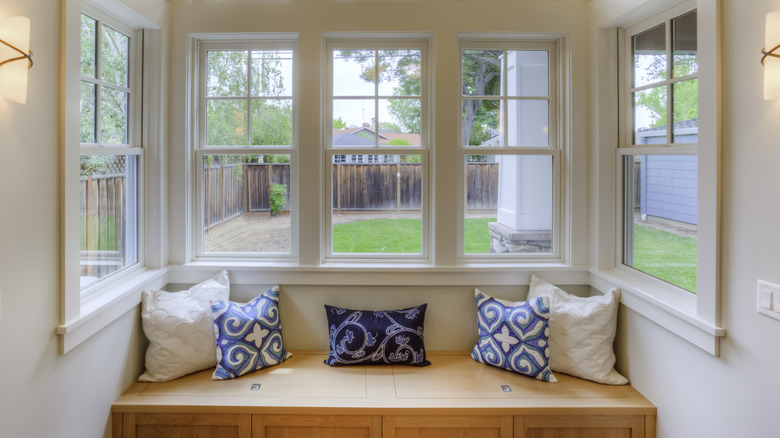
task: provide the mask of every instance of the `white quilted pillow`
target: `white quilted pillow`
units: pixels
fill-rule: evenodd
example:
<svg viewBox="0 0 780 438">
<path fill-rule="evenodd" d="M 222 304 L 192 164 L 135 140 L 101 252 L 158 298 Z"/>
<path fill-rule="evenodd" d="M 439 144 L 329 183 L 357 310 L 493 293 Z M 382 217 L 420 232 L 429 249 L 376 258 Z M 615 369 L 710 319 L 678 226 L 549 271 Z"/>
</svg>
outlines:
<svg viewBox="0 0 780 438">
<path fill-rule="evenodd" d="M 550 369 L 605 384 L 620 385 L 628 383 L 627 379 L 614 370 L 615 357 L 613 349 L 613 343 L 616 332 L 617 315 L 620 293 L 617 289 L 612 289 L 604 295 L 584 298 L 572 295 L 537 277 L 532 275 L 528 299 L 544 296 L 550 297 L 551 312 L 550 317 Z"/>
<path fill-rule="evenodd" d="M 161 382 L 171 380 L 216 365 L 216 344 L 211 307 L 211 300 L 228 300 L 230 288 L 227 269 L 212 278 L 181 292 L 143 291 L 141 313 L 143 330 L 150 343 L 146 355 L 146 372 L 139 377 L 139 381 L 152 382 Z"/>
</svg>

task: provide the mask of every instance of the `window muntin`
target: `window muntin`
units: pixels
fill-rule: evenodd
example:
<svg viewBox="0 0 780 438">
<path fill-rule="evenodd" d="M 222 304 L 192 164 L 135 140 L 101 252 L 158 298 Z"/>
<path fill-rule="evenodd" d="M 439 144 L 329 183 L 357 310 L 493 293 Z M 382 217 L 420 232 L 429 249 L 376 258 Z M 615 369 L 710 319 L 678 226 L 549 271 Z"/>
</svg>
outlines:
<svg viewBox="0 0 780 438">
<path fill-rule="evenodd" d="M 632 86 L 633 139 L 631 145 L 658 144 L 697 143 L 698 123 L 698 66 L 696 32 L 696 12 L 695 10 L 665 21 L 649 29 L 641 31 L 631 36 L 632 65 L 630 74 Z M 668 130 L 668 120 L 672 120 L 673 130 Z"/>
<path fill-rule="evenodd" d="M 280 41 L 247 41 L 236 43 L 201 43 L 200 51 L 202 78 L 200 93 L 204 113 L 201 117 L 199 142 L 196 151 L 196 173 L 199 184 L 196 252 L 199 257 L 246 257 L 272 259 L 284 259 L 295 257 L 295 205 L 294 200 L 296 163 L 294 102 L 295 98 L 294 63 L 294 42 Z"/>
<path fill-rule="evenodd" d="M 409 48 L 389 49 L 345 49 L 333 50 L 331 60 L 332 120 L 334 128 L 331 138 L 331 146 L 365 147 L 370 146 L 421 146 L 422 114 L 421 83 L 422 50 Z"/>
<path fill-rule="evenodd" d="M 464 146 L 479 146 L 542 147 L 550 146 L 549 131 L 550 122 L 551 96 L 549 88 L 551 73 L 548 50 L 507 50 L 484 49 L 462 51 L 463 107 L 462 128 Z"/>
<path fill-rule="evenodd" d="M 135 32 L 117 23 L 110 23 L 86 13 L 81 14 L 80 145 L 80 286 L 82 291 L 106 278 L 140 262 L 139 252 L 139 205 L 140 201 L 139 178 L 142 160 L 138 116 L 136 111 L 139 85 L 136 78 Z"/>
<path fill-rule="evenodd" d="M 627 94 L 631 113 L 628 144 L 620 149 L 623 179 L 622 242 L 622 264 L 692 293 L 697 293 L 698 261 L 697 231 L 698 227 L 698 79 L 699 71 L 697 51 L 696 9 L 641 27 L 629 29 L 625 34 L 630 52 L 627 76 L 631 78 Z M 630 148 L 642 148 L 642 153 L 632 153 Z"/>
<path fill-rule="evenodd" d="M 556 44 L 552 42 L 461 41 L 462 104 L 461 131 L 463 174 L 461 252 L 467 259 L 534 258 L 553 258 L 559 254 L 558 233 L 560 147 L 558 140 L 557 89 Z"/>
<path fill-rule="evenodd" d="M 329 226 L 325 256 L 332 258 L 369 260 L 381 258 L 412 259 L 426 258 L 428 253 L 426 188 L 427 184 L 426 92 L 426 41 L 380 39 L 334 40 L 328 42 L 328 109 L 326 119 L 333 127 L 325 143 L 330 189 L 330 205 L 326 220 Z M 349 149 L 350 154 L 344 155 L 344 149 Z"/>
<path fill-rule="evenodd" d="M 215 50 L 206 51 L 205 59 L 206 77 L 205 92 L 206 114 L 206 147 L 291 146 L 293 133 L 293 79 L 292 50 L 259 49 L 241 50 Z"/>
</svg>

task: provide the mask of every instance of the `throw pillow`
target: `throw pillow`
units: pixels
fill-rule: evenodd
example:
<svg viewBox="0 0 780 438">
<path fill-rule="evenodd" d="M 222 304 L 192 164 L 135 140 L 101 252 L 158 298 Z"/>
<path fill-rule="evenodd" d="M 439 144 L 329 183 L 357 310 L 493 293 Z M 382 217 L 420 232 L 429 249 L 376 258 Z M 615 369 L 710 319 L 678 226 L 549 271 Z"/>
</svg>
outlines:
<svg viewBox="0 0 780 438">
<path fill-rule="evenodd" d="M 426 366 L 431 364 L 426 358 L 423 335 L 425 315 L 427 304 L 406 309 L 375 311 L 353 310 L 325 305 L 329 329 L 329 354 L 324 363 L 332 366 L 381 364 Z"/>
<path fill-rule="evenodd" d="M 552 370 L 565 373 L 604 384 L 620 385 L 628 383 L 627 379 L 614 370 L 615 357 L 613 349 L 613 343 L 616 332 L 617 312 L 621 293 L 616 289 L 612 289 L 603 296 L 579 297 L 570 294 L 536 276 L 532 277 L 528 298 L 546 297 L 550 299 L 551 314 L 550 319 L 550 365 Z"/>
<path fill-rule="evenodd" d="M 475 288 L 475 296 L 477 303 L 478 329 L 479 338 L 472 352 L 472 358 L 483 363 L 532 377 L 541 381 L 554 382 L 558 381 L 550 370 L 548 362 L 550 355 L 548 345 L 549 327 L 548 329 L 549 307 L 547 297 L 518 302 L 512 302 L 494 298 Z"/>
<path fill-rule="evenodd" d="M 282 329 L 278 305 L 279 287 L 275 286 L 246 304 L 237 303 L 221 300 L 212 303 L 213 321 L 213 328 L 216 339 L 216 352 L 217 366 L 212 376 L 213 380 L 226 380 L 278 364 L 292 356 L 283 346 Z"/>
<path fill-rule="evenodd" d="M 142 296 L 141 313 L 143 330 L 149 341 L 145 362 L 146 372 L 139 377 L 139 381 L 152 382 L 163 382 L 214 366 L 216 362 L 215 342 L 210 302 L 215 299 L 229 299 L 230 287 L 227 270 L 223 270 L 215 277 L 198 284 L 187 290 L 177 292 L 157 291 L 143 291 Z"/>
</svg>

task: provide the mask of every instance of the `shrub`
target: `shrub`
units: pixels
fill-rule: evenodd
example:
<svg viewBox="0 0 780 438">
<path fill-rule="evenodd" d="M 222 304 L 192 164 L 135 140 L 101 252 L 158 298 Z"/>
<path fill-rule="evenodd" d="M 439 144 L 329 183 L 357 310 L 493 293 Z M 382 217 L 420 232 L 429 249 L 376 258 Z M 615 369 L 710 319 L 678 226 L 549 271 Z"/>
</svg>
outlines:
<svg viewBox="0 0 780 438">
<path fill-rule="evenodd" d="M 286 189 L 286 184 L 277 184 L 275 183 L 271 185 L 270 194 L 270 210 L 272 215 L 276 215 L 282 212 L 283 207 L 285 203 Z"/>
</svg>

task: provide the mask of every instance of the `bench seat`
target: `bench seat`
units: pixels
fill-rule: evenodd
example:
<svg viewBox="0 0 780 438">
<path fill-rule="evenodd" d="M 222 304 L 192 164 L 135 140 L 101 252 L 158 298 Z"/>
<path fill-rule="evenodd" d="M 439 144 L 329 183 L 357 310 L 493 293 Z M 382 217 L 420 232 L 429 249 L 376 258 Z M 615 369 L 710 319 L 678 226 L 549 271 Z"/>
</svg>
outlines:
<svg viewBox="0 0 780 438">
<path fill-rule="evenodd" d="M 631 386 L 606 386 L 556 372 L 558 383 L 546 383 L 476 362 L 466 353 L 429 352 L 430 367 L 390 366 L 330 367 L 322 363 L 327 354 L 320 352 L 294 352 L 293 357 L 279 365 L 228 381 L 211 381 L 211 369 L 165 383 L 135 383 L 112 405 L 113 433 L 115 438 L 190 437 L 292 438 L 297 437 L 343 438 L 484 437 L 510 438 L 531 437 L 655 437 L 656 408 Z"/>
</svg>

